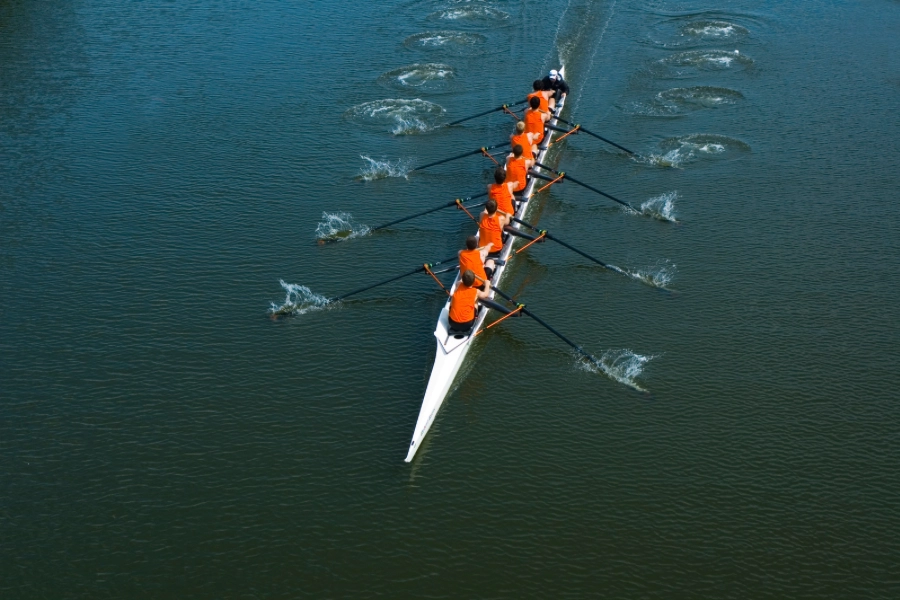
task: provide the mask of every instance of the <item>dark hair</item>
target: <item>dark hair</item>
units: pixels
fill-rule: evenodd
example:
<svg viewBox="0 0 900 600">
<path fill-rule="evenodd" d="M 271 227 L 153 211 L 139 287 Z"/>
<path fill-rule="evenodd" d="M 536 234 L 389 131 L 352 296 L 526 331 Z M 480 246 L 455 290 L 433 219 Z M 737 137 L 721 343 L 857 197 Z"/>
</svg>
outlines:
<svg viewBox="0 0 900 600">
<path fill-rule="evenodd" d="M 543 89 L 543 81 L 540 79 L 535 79 L 533 83 L 533 87 L 534 91 L 542 91 Z"/>
<path fill-rule="evenodd" d="M 477 238 L 473 235 L 471 235 L 466 238 L 466 248 L 469 250 L 475 250 L 477 247 Z"/>
<path fill-rule="evenodd" d="M 523 153 L 523 147 L 519 144 L 518 144 L 514 146 L 512 150 L 515 157 L 520 157 Z"/>
<path fill-rule="evenodd" d="M 505 182 L 506 176 L 506 172 L 504 168 L 498 167 L 494 173 L 494 177 L 496 184 L 501 184 Z"/>
<path fill-rule="evenodd" d="M 540 99 L 536 96 L 534 96 L 530 98 L 529 102 L 531 109 L 535 109 L 539 108 L 540 104 Z"/>
<path fill-rule="evenodd" d="M 475 279 L 475 273 L 471 269 L 467 269 L 462 275 L 461 280 L 463 284 L 469 287 L 473 286 Z"/>
<path fill-rule="evenodd" d="M 485 203 L 485 208 L 488 214 L 489 215 L 493 215 L 497 210 L 497 204 L 495 200 L 491 199 Z"/>
</svg>

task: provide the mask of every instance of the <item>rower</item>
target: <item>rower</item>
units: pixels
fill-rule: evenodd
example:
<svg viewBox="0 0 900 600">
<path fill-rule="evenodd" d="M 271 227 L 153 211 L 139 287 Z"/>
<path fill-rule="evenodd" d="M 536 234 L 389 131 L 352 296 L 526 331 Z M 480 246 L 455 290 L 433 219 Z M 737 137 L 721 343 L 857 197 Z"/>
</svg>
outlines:
<svg viewBox="0 0 900 600">
<path fill-rule="evenodd" d="M 526 131 L 526 125 L 524 121 L 520 121 L 516 123 L 515 131 L 510 137 L 511 143 L 511 147 L 515 147 L 517 145 L 521 145 L 523 149 L 523 155 L 529 159 L 533 159 L 535 155 L 534 140 L 534 135 Z"/>
<path fill-rule="evenodd" d="M 514 189 L 517 185 L 517 181 L 507 177 L 507 171 L 502 167 L 498 167 L 494 173 L 495 183 L 487 185 L 488 197 L 496 202 L 499 210 L 503 212 L 511 215 L 515 214 L 515 209 L 513 203 L 514 195 L 513 197 Z"/>
<path fill-rule="evenodd" d="M 553 92 L 555 101 L 558 102 L 569 93 L 569 87 L 563 78 L 562 74 L 556 70 L 551 70 L 548 75 L 542 81 L 544 91 L 545 90 L 549 90 Z"/>
<path fill-rule="evenodd" d="M 529 108 L 525 110 L 523 121 L 526 124 L 525 131 L 534 135 L 534 144 L 540 144 L 544 137 L 544 129 L 546 121 L 550 118 L 549 113 L 540 110 L 540 100 L 536 97 L 532 97 L 529 101 Z"/>
<path fill-rule="evenodd" d="M 523 156 L 523 149 L 521 145 L 516 145 L 507 159 L 506 168 L 507 179 L 516 183 L 513 188 L 514 197 L 520 199 L 521 194 L 525 189 L 527 185 L 527 174 L 530 168 L 534 165 L 534 161 Z"/>
<path fill-rule="evenodd" d="M 477 313 L 477 300 L 488 298 L 490 294 L 490 282 L 485 280 L 483 291 L 476 287 L 476 275 L 470 268 L 463 272 L 459 283 L 451 297 L 448 317 L 449 333 L 468 333 L 473 327 Z"/>
<path fill-rule="evenodd" d="M 479 239 L 483 244 L 491 243 L 492 247 L 487 257 L 490 259 L 499 259 L 503 246 L 503 235 L 504 227 L 509 224 L 511 215 L 498 210 L 496 201 L 490 199 L 485 204 L 485 208 L 480 217 L 479 224 Z"/>
<path fill-rule="evenodd" d="M 459 271 L 464 272 L 471 269 L 483 282 L 492 279 L 495 265 L 494 260 L 486 260 L 488 254 L 493 247 L 491 241 L 479 248 L 477 237 L 473 235 L 466 238 L 466 249 L 459 251 Z"/>
<path fill-rule="evenodd" d="M 533 82 L 533 92 L 527 96 L 527 101 L 530 101 L 532 97 L 537 97 L 540 102 L 540 110 L 549 113 L 553 107 L 550 103 L 550 98 L 553 94 L 549 91 L 545 91 L 544 84 L 542 79 L 538 79 Z"/>
</svg>

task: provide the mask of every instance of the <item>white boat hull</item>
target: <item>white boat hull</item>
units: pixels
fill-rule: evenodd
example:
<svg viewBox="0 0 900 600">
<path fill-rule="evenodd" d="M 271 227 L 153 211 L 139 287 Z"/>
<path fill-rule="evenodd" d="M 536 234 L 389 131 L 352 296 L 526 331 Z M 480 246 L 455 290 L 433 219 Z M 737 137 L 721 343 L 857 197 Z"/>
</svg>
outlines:
<svg viewBox="0 0 900 600">
<path fill-rule="evenodd" d="M 450 303 L 448 299 L 440 314 L 434 334 L 437 339 L 437 349 L 433 367 L 425 393 L 405 462 L 411 462 L 431 427 L 459 371 L 470 348 L 482 326 L 489 310 L 483 306 L 478 312 L 475 324 L 469 335 L 451 335 L 448 330 L 449 323 L 448 319 Z M 492 286 L 499 285 L 508 264 L 515 240 L 515 236 L 509 235 L 499 257 L 507 263 L 496 268 L 492 280 Z M 516 213 L 516 217 L 524 220 L 538 179 L 531 177 L 525 189 L 523 199 Z M 543 163 L 549 151 L 549 142 L 556 133 L 548 129 L 536 160 Z M 556 107 L 554 118 L 560 114 L 566 101 L 564 97 Z M 459 273 L 451 288 L 451 292 L 455 289 L 459 282 Z M 547 123 L 556 124 L 556 120 L 553 118 Z M 564 73 L 564 68 L 559 70 Z"/>
</svg>

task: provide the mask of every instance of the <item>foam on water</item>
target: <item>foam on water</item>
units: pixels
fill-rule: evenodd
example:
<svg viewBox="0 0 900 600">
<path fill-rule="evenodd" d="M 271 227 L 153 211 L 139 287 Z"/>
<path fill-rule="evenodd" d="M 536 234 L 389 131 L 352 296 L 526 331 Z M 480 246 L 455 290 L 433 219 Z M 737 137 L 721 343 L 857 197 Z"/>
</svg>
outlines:
<svg viewBox="0 0 900 600">
<path fill-rule="evenodd" d="M 579 368 L 592 373 L 602 373 L 615 381 L 641 392 L 647 392 L 636 380 L 643 372 L 645 365 L 656 356 L 650 355 L 640 355 L 628 349 L 606 350 L 598 359 L 599 365 L 587 359 L 576 353 L 577 362 L 576 363 Z"/>
<path fill-rule="evenodd" d="M 484 24 L 495 23 L 507 20 L 511 17 L 508 13 L 483 2 L 470 2 L 463 5 L 438 11 L 431 14 L 427 17 L 430 20 L 438 20 L 458 22 L 467 22 L 475 24 Z"/>
<path fill-rule="evenodd" d="M 677 267 L 668 260 L 664 260 L 654 266 L 641 270 L 624 270 L 625 274 L 635 280 L 650 286 L 661 289 L 668 290 L 668 286 L 674 278 Z"/>
<path fill-rule="evenodd" d="M 704 39 L 724 39 L 747 35 L 749 32 L 746 28 L 726 21 L 710 20 L 702 20 L 689 23 L 681 27 L 681 34 L 687 36 Z"/>
<path fill-rule="evenodd" d="M 322 212 L 322 220 L 318 225 L 315 233 L 317 240 L 324 241 L 339 241 L 363 236 L 369 233 L 371 229 L 368 226 L 354 222 L 352 215 L 346 212 L 340 212 L 334 213 Z"/>
<path fill-rule="evenodd" d="M 459 55 L 469 55 L 477 53 L 486 42 L 487 38 L 481 34 L 452 31 L 434 31 L 412 35 L 404 40 L 404 45 L 409 48 L 417 50 L 436 51 Z"/>
<path fill-rule="evenodd" d="M 677 191 L 671 191 L 652 198 L 641 204 L 641 210 L 642 214 L 664 221 L 678 223 L 675 213 L 675 201 L 678 196 Z"/>
<path fill-rule="evenodd" d="M 660 166 L 677 167 L 702 159 L 710 160 L 729 157 L 750 151 L 750 146 L 742 141 L 724 136 L 712 134 L 692 134 L 663 140 L 660 145 L 666 152 L 662 155 L 652 155 L 635 159 L 643 162 Z"/>
<path fill-rule="evenodd" d="M 290 284 L 280 279 L 280 283 L 286 293 L 285 301 L 280 305 L 271 302 L 269 311 L 271 315 L 276 316 L 302 315 L 312 311 L 325 309 L 331 304 L 327 298 L 318 294 L 313 293 L 308 287 L 295 284 Z"/>
<path fill-rule="evenodd" d="M 372 181 L 392 177 L 399 177 L 408 178 L 408 174 L 412 169 L 412 160 L 408 159 L 399 159 L 395 161 L 383 160 L 377 160 L 365 155 L 359 155 L 367 163 L 361 170 L 357 177 L 358 180 L 365 181 Z"/>
<path fill-rule="evenodd" d="M 444 114 L 445 110 L 440 105 L 417 98 L 418 99 L 386 99 L 367 102 L 348 109 L 345 113 L 345 118 L 364 125 L 370 126 L 387 127 L 395 135 L 400 135 L 425 132 L 435 127 L 439 118 Z"/>
<path fill-rule="evenodd" d="M 659 60 L 656 64 L 658 68 L 672 68 L 685 67 L 703 70 L 720 70 L 735 67 L 750 68 L 755 62 L 748 56 L 741 54 L 739 50 L 728 51 L 722 50 L 696 50 L 680 52 Z"/>
<path fill-rule="evenodd" d="M 414 88 L 434 91 L 445 87 L 448 82 L 456 77 L 456 71 L 452 66 L 441 63 L 417 63 L 395 69 L 379 76 L 379 82 L 400 89 Z"/>
<path fill-rule="evenodd" d="M 701 108 L 711 108 L 724 105 L 732 105 L 744 99 L 744 95 L 737 91 L 726 88 L 709 86 L 695 86 L 674 88 L 661 92 L 657 95 L 657 99 L 663 102 L 669 102 Z"/>
</svg>

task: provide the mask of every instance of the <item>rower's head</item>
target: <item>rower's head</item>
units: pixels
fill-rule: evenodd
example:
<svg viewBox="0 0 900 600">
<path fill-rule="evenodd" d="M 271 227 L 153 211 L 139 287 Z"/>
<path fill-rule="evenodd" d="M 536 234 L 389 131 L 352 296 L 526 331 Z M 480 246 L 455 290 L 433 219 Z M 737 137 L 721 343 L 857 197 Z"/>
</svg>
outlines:
<svg viewBox="0 0 900 600">
<path fill-rule="evenodd" d="M 551 81 L 555 81 L 561 78 L 558 71 L 556 70 L 551 70 L 548 75 L 548 76 Z"/>
<path fill-rule="evenodd" d="M 491 216 L 495 214 L 497 210 L 498 206 L 496 201 L 490 198 L 485 204 L 485 209 L 488 215 Z"/>
<path fill-rule="evenodd" d="M 518 144 L 517 144 L 513 147 L 512 151 L 515 158 L 519 158 L 521 157 L 523 153 L 523 149 L 522 145 Z"/>
<path fill-rule="evenodd" d="M 535 79 L 533 83 L 533 90 L 536 91 L 542 91 L 543 89 L 543 83 L 542 79 Z"/>
<path fill-rule="evenodd" d="M 473 235 L 471 235 L 466 238 L 466 246 L 467 250 L 475 250 L 477 247 L 477 238 Z"/>
<path fill-rule="evenodd" d="M 524 132 L 526 127 L 525 123 L 522 121 L 518 121 L 516 125 L 516 131 L 519 135 L 520 134 Z"/>
<path fill-rule="evenodd" d="M 461 279 L 463 284 L 468 287 L 472 287 L 475 282 L 475 273 L 471 269 L 467 269 L 463 274 Z"/>
<path fill-rule="evenodd" d="M 506 176 L 506 172 L 503 167 L 499 167 L 495 170 L 494 174 L 495 184 L 501 184 L 505 182 Z"/>
<path fill-rule="evenodd" d="M 539 108 L 540 104 L 540 99 L 535 96 L 530 98 L 529 102 L 530 108 L 535 110 Z"/>
</svg>

